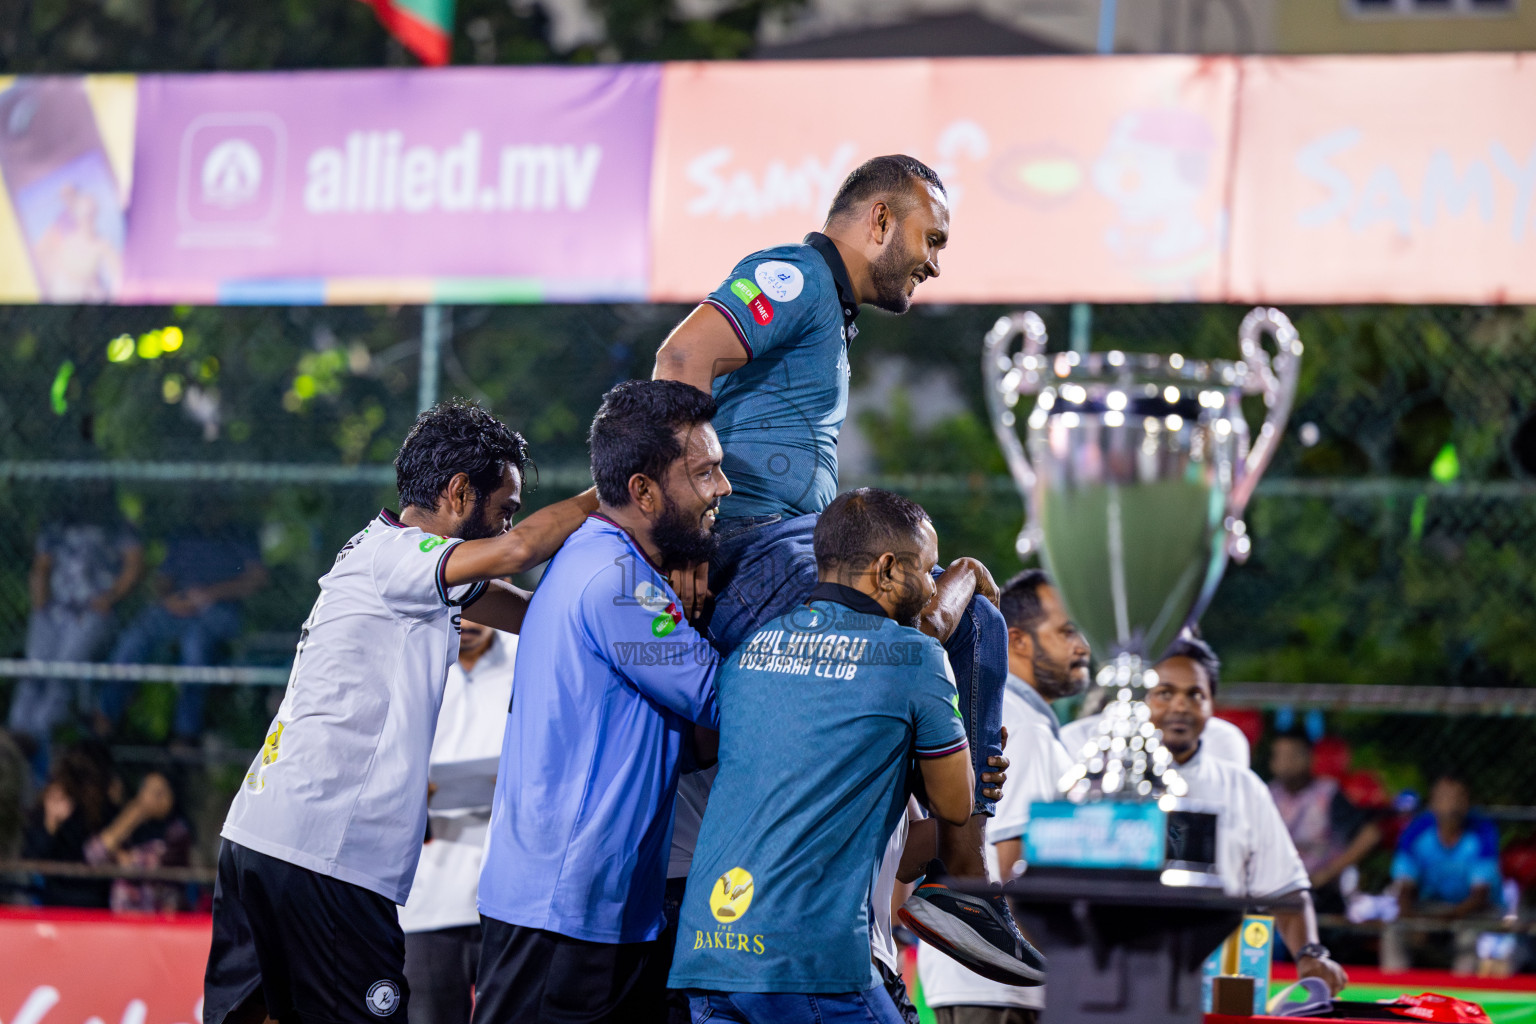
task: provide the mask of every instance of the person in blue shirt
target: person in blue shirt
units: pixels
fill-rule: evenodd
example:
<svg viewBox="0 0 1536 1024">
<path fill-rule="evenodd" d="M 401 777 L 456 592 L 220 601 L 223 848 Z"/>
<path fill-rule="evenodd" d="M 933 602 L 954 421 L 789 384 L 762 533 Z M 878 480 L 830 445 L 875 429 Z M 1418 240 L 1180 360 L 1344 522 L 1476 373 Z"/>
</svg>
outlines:
<svg viewBox="0 0 1536 1024">
<path fill-rule="evenodd" d="M 727 660 L 716 681 L 721 711 L 718 772 L 703 819 L 684 899 L 671 977 L 672 988 L 688 989 L 693 1019 L 764 1024 L 805 1021 L 898 1023 L 901 1019 L 872 962 L 869 925 L 877 862 L 906 806 L 914 754 L 929 808 L 941 819 L 957 825 L 969 819 L 975 782 L 956 690 L 941 643 L 916 629 L 918 617 L 936 590 L 928 568 L 937 558 L 937 534 L 921 506 L 887 491 L 864 487 L 836 498 L 819 517 L 813 540 L 819 579 L 805 603 L 763 624 Z"/>
<path fill-rule="evenodd" d="M 808 233 L 803 242 L 751 253 L 666 339 L 656 355 L 654 378 L 679 380 L 712 392 L 720 408 L 715 421 L 735 493 L 721 508 L 719 551 L 708 568 L 707 587 L 685 576 L 675 580 L 689 607 L 703 607 L 706 591 L 714 593 L 707 628 L 718 650 L 727 656 L 762 624 L 800 604 L 817 580 L 811 541 L 818 516 L 837 492 L 837 440 L 846 415 L 850 374 L 848 357 L 861 304 L 904 314 L 918 285 L 940 273 L 939 258 L 949 239 L 949 198 L 935 171 L 907 155 L 873 157 L 850 173 L 833 199 L 822 231 Z M 944 642 L 956 679 L 976 780 L 974 814 L 966 824 L 939 828 L 939 856 L 949 872 L 962 877 L 985 877 L 984 825 L 997 806 L 981 776 L 1001 753 L 1002 699 L 1007 672 L 1007 626 L 995 605 L 997 588 L 981 564 L 968 559 L 970 571 L 941 575 L 934 612 L 947 606 L 962 622 Z M 1033 984 L 1042 963 L 1016 930 L 1005 900 L 997 892 L 982 914 L 958 918 L 968 927 L 936 929 L 949 937 L 939 947 L 973 969 L 997 970 L 997 953 L 1020 960 L 1018 970 L 997 980 Z M 902 916 L 921 920 L 949 912 L 938 885 L 927 885 L 903 907 Z M 984 577 L 981 587 L 970 586 L 974 574 Z"/>
<path fill-rule="evenodd" d="M 1442 774 L 1430 789 L 1429 810 L 1415 818 L 1400 836 L 1391 866 L 1401 916 L 1443 916 L 1454 936 L 1454 970 L 1469 975 L 1476 967 L 1476 938 L 1487 922 L 1474 920 L 1494 910 L 1494 898 L 1501 886 L 1497 828 L 1493 821 L 1472 813 L 1469 787 L 1461 778 Z M 1383 930 L 1381 961 L 1384 970 L 1407 970 L 1411 964 L 1409 938 L 1395 922 Z"/>
<path fill-rule="evenodd" d="M 678 774 L 691 755 L 711 759 L 718 714 L 714 689 L 718 656 L 687 620 L 666 576 L 669 570 L 709 558 L 715 543 L 712 531 L 719 502 L 732 491 L 721 469 L 722 451 L 710 421 L 716 407 L 709 395 L 678 381 L 629 381 L 609 390 L 591 426 L 589 447 L 599 506 L 550 561 L 523 620 L 515 668 L 518 683 L 509 710 L 479 891 L 482 939 L 474 1020 L 483 1024 L 636 1024 L 665 1018 L 666 959 L 657 938 L 663 927 L 663 894 Z"/>
</svg>

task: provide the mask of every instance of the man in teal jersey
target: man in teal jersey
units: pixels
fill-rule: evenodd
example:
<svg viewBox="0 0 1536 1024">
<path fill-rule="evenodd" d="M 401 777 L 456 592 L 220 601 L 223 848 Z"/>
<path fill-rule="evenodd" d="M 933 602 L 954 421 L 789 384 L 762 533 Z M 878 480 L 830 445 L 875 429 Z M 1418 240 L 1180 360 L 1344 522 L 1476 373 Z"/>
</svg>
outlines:
<svg viewBox="0 0 1536 1024">
<path fill-rule="evenodd" d="M 939 274 L 939 255 L 949 239 L 948 198 L 937 174 L 913 157 L 875 157 L 854 170 L 837 191 L 822 231 L 809 233 L 802 244 L 780 246 L 749 255 L 670 335 L 657 353 L 654 377 L 680 380 L 713 392 L 719 411 L 714 421 L 735 493 L 723 503 L 717 531 L 721 546 L 709 569 L 709 589 L 715 594 L 707 625 L 712 640 L 725 657 L 765 622 L 804 602 L 817 579 L 811 539 L 818 515 L 837 492 L 836 442 L 846 413 L 849 382 L 848 347 L 858 332 L 854 322 L 862 303 L 903 314 L 920 282 Z M 976 780 L 974 815 L 965 825 L 939 828 L 939 854 L 950 873 L 977 878 L 986 874 L 982 845 L 985 819 L 996 809 L 981 777 L 1001 750 L 1002 697 L 1007 671 L 1007 626 L 995 606 L 996 586 L 980 564 L 965 558 L 938 577 L 936 598 L 921 620 L 929 635 L 942 635 L 956 679 Z M 1017 985 L 1037 983 L 1041 961 L 1018 933 L 1000 893 L 954 921 L 947 905 L 929 898 L 941 888 L 929 884 L 903 908 L 902 917 L 968 966 Z M 998 967 L 998 956 L 1021 961 L 1014 970 Z M 937 622 L 959 619 L 959 627 L 939 633 Z"/>
<path fill-rule="evenodd" d="M 694 1019 L 763 1024 L 794 1020 L 896 1024 L 900 1019 L 870 956 L 869 921 L 878 859 L 905 808 L 914 753 L 930 809 L 943 820 L 959 824 L 970 817 L 974 780 L 955 688 L 941 644 L 914 627 L 936 586 L 927 568 L 937 559 L 937 536 L 923 508 L 888 491 L 866 488 L 837 497 L 820 517 L 813 539 L 819 578 L 806 603 L 762 625 L 721 668 L 716 681 L 720 710 L 720 762 L 690 870 L 670 984 L 688 991 Z"/>
</svg>

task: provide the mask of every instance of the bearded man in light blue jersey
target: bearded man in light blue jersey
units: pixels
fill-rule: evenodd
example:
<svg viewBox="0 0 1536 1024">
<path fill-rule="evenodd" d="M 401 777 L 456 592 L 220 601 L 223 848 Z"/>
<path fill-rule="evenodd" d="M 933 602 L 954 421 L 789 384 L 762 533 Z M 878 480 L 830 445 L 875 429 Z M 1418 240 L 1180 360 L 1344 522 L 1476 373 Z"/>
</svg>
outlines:
<svg viewBox="0 0 1536 1024">
<path fill-rule="evenodd" d="M 846 414 L 849 385 L 848 349 L 857 334 L 855 322 L 862 303 L 904 314 L 919 283 L 939 274 L 939 256 L 949 240 L 949 200 L 939 175 L 913 157 L 894 155 L 873 158 L 856 168 L 840 186 L 821 232 L 810 232 L 802 242 L 752 253 L 673 331 L 658 351 L 653 377 L 679 380 L 713 393 L 719 409 L 714 421 L 734 490 L 716 525 L 721 547 L 709 566 L 708 589 L 715 594 L 708 629 L 716 646 L 725 657 L 766 622 L 803 603 L 817 582 L 812 540 L 818 516 L 837 493 L 837 439 Z M 1001 756 L 1002 697 L 1007 671 L 1007 627 L 995 605 L 996 586 L 980 562 L 962 558 L 937 578 L 935 596 L 921 620 L 926 632 L 941 637 L 956 678 L 975 779 L 973 816 L 966 824 L 939 828 L 939 855 L 949 872 L 964 877 L 986 876 L 981 836 L 996 804 L 983 777 Z M 930 883 L 902 908 L 902 921 L 969 967 L 1011 984 L 1037 984 L 1043 962 L 1019 934 L 1000 891 L 986 900 L 966 900 L 967 913 L 954 913 L 958 893 Z M 959 628 L 941 632 L 936 624 L 959 617 Z"/>
</svg>

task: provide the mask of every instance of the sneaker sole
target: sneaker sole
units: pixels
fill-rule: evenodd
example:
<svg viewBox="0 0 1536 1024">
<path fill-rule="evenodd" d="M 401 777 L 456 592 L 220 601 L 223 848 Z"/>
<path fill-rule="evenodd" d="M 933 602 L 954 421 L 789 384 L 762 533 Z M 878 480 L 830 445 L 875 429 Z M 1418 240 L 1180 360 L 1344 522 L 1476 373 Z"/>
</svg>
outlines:
<svg viewBox="0 0 1536 1024">
<path fill-rule="evenodd" d="M 1025 987 L 1039 986 L 1046 982 L 1044 970 L 1037 970 L 977 939 L 974 932 L 952 916 L 918 898 L 900 907 L 897 914 L 905 925 L 925 941 L 979 975 L 1003 984 Z"/>
</svg>

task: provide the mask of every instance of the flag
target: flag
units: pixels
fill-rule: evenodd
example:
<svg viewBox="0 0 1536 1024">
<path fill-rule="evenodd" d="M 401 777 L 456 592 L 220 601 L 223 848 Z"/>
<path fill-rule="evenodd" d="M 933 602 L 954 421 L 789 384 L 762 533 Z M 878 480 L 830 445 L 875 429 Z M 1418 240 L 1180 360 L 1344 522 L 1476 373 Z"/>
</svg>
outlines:
<svg viewBox="0 0 1536 1024">
<path fill-rule="evenodd" d="M 452 29 L 454 0 L 362 0 L 372 6 L 381 24 L 425 64 L 439 66 L 448 64 Z"/>
</svg>

